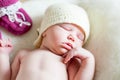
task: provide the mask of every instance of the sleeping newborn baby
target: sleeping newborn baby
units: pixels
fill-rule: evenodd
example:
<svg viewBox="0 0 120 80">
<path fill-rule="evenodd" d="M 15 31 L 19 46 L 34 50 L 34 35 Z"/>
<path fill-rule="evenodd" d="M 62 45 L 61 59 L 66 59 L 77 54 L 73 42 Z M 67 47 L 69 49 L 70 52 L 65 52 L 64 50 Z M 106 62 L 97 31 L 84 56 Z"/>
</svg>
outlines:
<svg viewBox="0 0 120 80">
<path fill-rule="evenodd" d="M 39 29 L 39 35 L 37 39 L 35 40 L 34 45 L 35 45 L 37 49 L 33 50 L 23 50 L 19 51 L 14 60 L 11 66 L 12 73 L 11 76 L 11 80 L 91 80 L 93 79 L 95 64 L 94 55 L 93 57 L 92 53 L 82 47 L 84 45 L 88 38 L 89 34 L 89 21 L 86 13 L 84 9 L 78 6 L 73 4 L 63 3 L 57 3 L 59 4 L 54 4 L 48 7 L 43 18 L 41 25 Z M 6 79 L 1 79 L 4 80 Z"/>
</svg>

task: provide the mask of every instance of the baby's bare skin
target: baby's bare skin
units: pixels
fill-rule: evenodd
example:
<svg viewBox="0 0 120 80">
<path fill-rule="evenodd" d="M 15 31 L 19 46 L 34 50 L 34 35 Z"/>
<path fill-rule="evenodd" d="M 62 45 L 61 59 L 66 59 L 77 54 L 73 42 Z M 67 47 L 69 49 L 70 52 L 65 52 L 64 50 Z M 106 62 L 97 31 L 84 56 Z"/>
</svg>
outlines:
<svg viewBox="0 0 120 80">
<path fill-rule="evenodd" d="M 43 41 L 40 48 L 38 49 L 32 50 L 30 51 L 26 50 L 22 50 L 18 52 L 13 61 L 10 70 L 9 58 L 8 54 L 6 59 L 4 58 L 2 59 L 0 64 L 5 65 L 2 67 L 0 69 L 1 74 L 2 72 L 2 79 L 0 76 L 0 80 L 92 80 L 94 74 L 95 62 L 94 57 L 91 52 L 83 48 L 82 47 L 83 41 L 79 37 L 77 33 L 78 32 L 80 32 L 76 26 L 67 24 L 66 25 L 60 26 L 59 25 L 55 25 L 44 32 L 43 37 Z M 0 53 L 10 53 L 10 52 L 12 48 L 11 44 L 3 44 L 7 42 L 1 41 Z M 6 75 L 8 76 L 12 78 L 4 79 L 7 78 Z M 7 63 L 8 66 L 5 66 L 6 64 Z M 65 27 L 69 27 L 69 29 L 67 28 Z M 7 68 L 4 70 L 2 69 Z M 73 30 L 73 32 L 70 31 Z M 80 33 L 81 35 L 83 34 L 81 33 Z M 63 33 L 64 35 L 64 36 L 62 35 Z M 3 73 L 4 71 L 5 73 L 5 74 Z M 7 62 L 5 62 L 6 60 Z M 7 70 L 8 72 L 6 72 Z M 9 74 L 7 73 L 9 72 Z M 11 71 L 13 72 L 10 72 Z"/>
<path fill-rule="evenodd" d="M 83 48 L 82 47 L 83 41 L 78 37 L 78 33 L 82 35 L 82 33 L 76 26 L 69 24 L 64 24 L 66 25 L 58 26 L 60 25 L 55 25 L 48 29 L 43 33 L 43 40 L 41 45 L 39 49 L 31 51 L 23 51 L 19 52 L 14 61 L 12 65 L 12 80 L 92 80 L 94 71 L 94 66 L 95 64 L 94 57 L 91 52 Z M 68 28 L 69 26 L 69 30 Z"/>
<path fill-rule="evenodd" d="M 68 80 L 67 72 L 66 67 L 67 66 L 63 63 L 63 59 L 62 57 L 52 53 L 53 52 L 41 50 L 39 49 L 40 50 L 28 51 L 26 52 L 25 50 L 23 54 L 23 51 L 19 53 L 16 59 L 16 60 L 19 59 L 20 59 L 20 65 L 19 70 L 17 76 L 16 75 L 16 80 Z M 17 67 L 15 66 L 14 65 L 13 70 L 17 70 L 15 68 Z M 18 64 L 14 62 L 16 61 L 14 61 L 13 64 Z M 11 80 L 14 80 L 15 78 L 15 76 L 14 79 Z M 12 75 L 14 76 L 14 74 Z"/>
<path fill-rule="evenodd" d="M 12 45 L 10 40 L 9 39 L 7 40 L 2 40 L 2 36 L 0 32 L 0 80 L 10 80 L 11 73 L 10 70 L 11 72 L 10 68 L 9 55 L 9 54 L 12 50 Z M 6 76 L 7 76 L 7 77 L 6 78 Z"/>
</svg>

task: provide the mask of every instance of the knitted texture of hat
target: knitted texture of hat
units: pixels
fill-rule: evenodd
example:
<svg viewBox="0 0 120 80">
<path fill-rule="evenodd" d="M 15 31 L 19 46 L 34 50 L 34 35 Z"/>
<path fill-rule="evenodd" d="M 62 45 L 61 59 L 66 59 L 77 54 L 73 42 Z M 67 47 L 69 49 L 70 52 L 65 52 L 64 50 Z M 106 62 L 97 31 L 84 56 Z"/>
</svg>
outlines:
<svg viewBox="0 0 120 80">
<path fill-rule="evenodd" d="M 84 43 L 86 41 L 89 35 L 90 28 L 89 23 L 88 17 L 87 14 L 84 9 L 76 5 L 67 3 L 56 3 L 58 4 L 54 4 L 49 7 L 48 8 L 45 13 L 45 16 L 44 14 L 43 20 L 39 29 L 39 35 L 37 39 L 35 40 L 34 44 L 36 47 L 40 47 L 42 40 L 41 34 L 48 28 L 53 25 L 61 23 L 71 23 L 76 25 L 82 29 L 84 31 L 85 35 L 85 39 Z"/>
</svg>

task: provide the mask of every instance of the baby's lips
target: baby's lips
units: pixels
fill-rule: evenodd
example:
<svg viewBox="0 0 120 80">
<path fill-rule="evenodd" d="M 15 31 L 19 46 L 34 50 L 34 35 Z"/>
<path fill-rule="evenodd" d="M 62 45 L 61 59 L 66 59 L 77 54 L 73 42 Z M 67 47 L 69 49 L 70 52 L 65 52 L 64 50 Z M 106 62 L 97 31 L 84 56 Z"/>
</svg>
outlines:
<svg viewBox="0 0 120 80">
<path fill-rule="evenodd" d="M 63 42 L 62 47 L 68 50 L 68 51 L 72 49 L 73 49 L 73 45 L 71 43 L 67 42 Z"/>
<path fill-rule="evenodd" d="M 72 48 L 73 48 L 73 45 L 70 43 L 65 43 Z"/>
</svg>

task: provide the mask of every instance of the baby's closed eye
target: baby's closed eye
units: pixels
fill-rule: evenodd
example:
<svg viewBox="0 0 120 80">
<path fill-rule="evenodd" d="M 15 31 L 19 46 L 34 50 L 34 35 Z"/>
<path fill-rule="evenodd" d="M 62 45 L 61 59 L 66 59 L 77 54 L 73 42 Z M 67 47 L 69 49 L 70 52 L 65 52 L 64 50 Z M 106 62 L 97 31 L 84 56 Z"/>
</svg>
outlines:
<svg viewBox="0 0 120 80">
<path fill-rule="evenodd" d="M 60 24 L 59 26 L 66 30 L 71 31 L 72 31 L 72 27 L 69 25 L 64 24 Z"/>
<path fill-rule="evenodd" d="M 63 26 L 64 29 L 70 31 L 72 31 L 72 28 L 68 26 Z"/>
<path fill-rule="evenodd" d="M 77 36 L 77 38 L 81 40 L 82 42 L 84 39 L 84 35 L 82 33 L 78 33 Z"/>
</svg>

